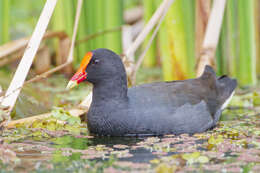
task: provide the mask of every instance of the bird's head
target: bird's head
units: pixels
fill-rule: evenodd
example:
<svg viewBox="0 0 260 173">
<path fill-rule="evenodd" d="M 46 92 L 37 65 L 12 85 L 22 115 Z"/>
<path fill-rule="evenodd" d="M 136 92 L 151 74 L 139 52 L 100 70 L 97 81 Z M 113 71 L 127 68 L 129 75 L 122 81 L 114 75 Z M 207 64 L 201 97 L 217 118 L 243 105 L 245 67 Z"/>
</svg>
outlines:
<svg viewBox="0 0 260 173">
<path fill-rule="evenodd" d="M 76 73 L 73 76 L 69 82 L 66 89 L 70 89 L 76 86 L 80 83 L 84 81 L 87 81 L 94 84 L 98 83 L 102 81 L 111 79 L 115 76 L 117 76 L 121 73 L 125 73 L 125 70 L 121 60 L 119 56 L 115 53 L 107 49 L 97 49 L 90 52 L 86 53 L 84 57 L 81 62 L 80 66 Z"/>
</svg>

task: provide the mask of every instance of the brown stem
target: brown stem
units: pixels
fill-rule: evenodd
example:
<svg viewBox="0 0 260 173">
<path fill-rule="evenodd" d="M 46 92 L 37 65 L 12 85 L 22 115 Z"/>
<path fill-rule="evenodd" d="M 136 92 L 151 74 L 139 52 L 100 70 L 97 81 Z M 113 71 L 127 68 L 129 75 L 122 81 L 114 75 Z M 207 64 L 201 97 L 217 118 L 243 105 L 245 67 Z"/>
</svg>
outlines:
<svg viewBox="0 0 260 173">
<path fill-rule="evenodd" d="M 27 37 L 12 41 L 1 46 L 0 47 L 0 59 L 2 59 L 15 52 L 25 48 L 29 41 L 31 37 Z M 65 37 L 67 37 L 66 33 L 61 31 L 51 32 L 53 31 L 47 31 L 43 37 L 43 40 L 52 38 L 57 37 L 61 39 Z"/>
<path fill-rule="evenodd" d="M 120 27 L 110 28 L 112 29 L 106 29 L 93 34 L 91 34 L 80 40 L 76 41 L 75 45 L 77 46 L 78 45 L 87 41 L 91 39 L 93 39 L 99 36 L 112 32 L 114 32 L 122 30 L 122 26 L 118 26 Z"/>
</svg>

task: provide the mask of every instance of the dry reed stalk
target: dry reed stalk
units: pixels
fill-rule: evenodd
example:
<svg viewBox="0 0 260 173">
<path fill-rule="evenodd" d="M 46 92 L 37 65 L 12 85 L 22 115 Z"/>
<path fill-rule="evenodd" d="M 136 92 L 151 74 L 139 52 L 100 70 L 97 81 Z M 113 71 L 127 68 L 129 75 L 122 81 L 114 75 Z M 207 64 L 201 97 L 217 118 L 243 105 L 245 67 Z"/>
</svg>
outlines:
<svg viewBox="0 0 260 173">
<path fill-rule="evenodd" d="M 79 21 L 82 5 L 83 1 L 82 0 L 78 0 L 75 19 L 74 25 L 72 38 L 71 45 L 68 58 L 67 61 L 68 63 L 73 61 L 73 55 L 75 42 L 78 26 Z"/>
<path fill-rule="evenodd" d="M 165 10 L 167 11 L 169 7 L 170 7 L 174 0 L 163 0 L 163 1 L 154 13 L 148 22 L 142 30 L 134 41 L 132 45 L 127 50 L 122 59 L 125 61 L 126 67 L 125 65 L 127 75 L 128 77 L 129 84 L 132 85 L 133 83 L 132 79 L 130 76 L 132 75 L 135 68 L 134 61 L 134 54 L 136 51 L 140 46 L 142 44 L 146 37 L 149 33 L 154 27 L 158 22 L 163 15 Z"/>
<path fill-rule="evenodd" d="M 17 98 L 19 95 L 21 89 L 16 89 L 22 87 L 28 73 L 31 66 L 36 53 L 40 45 L 40 43 L 43 37 L 46 30 L 51 17 L 55 7 L 57 0 L 47 0 L 41 14 L 34 31 L 30 40 L 23 56 L 17 69 L 10 85 L 6 93 L 7 97 L 4 98 L 1 104 L 4 106 L 8 106 L 9 108 L 7 113 L 10 115 L 10 111 L 11 112 L 13 108 Z M 10 116 L 8 118 L 10 121 Z"/>
<path fill-rule="evenodd" d="M 21 62 L 19 65 L 15 75 L 11 84 L 7 91 L 2 103 L 3 106 L 8 106 L 9 108 L 8 113 L 9 115 L 11 111 L 14 105 L 22 87 L 35 55 L 48 24 L 55 7 L 57 0 L 53 1 L 49 0 L 46 3 L 41 15 L 37 24 L 34 32 L 28 44 L 28 47 L 25 52 L 24 57 L 29 57 L 25 60 L 29 59 L 31 63 L 30 63 L 28 67 L 26 60 L 23 64 L 22 63 L 24 58 L 22 58 Z M 76 36 L 78 24 L 79 19 L 81 10 L 82 2 L 82 0 L 78 0 L 77 9 L 75 20 L 74 28 L 73 32 L 72 41 L 69 54 L 67 61 L 64 65 L 64 67 L 71 63 L 73 60 L 73 53 Z M 27 73 L 20 78 L 22 78 L 22 80 L 19 78 L 15 78 L 15 76 L 21 77 L 18 75 L 24 70 L 27 70 Z M 20 66 L 21 63 L 24 66 L 22 66 L 20 71 L 18 71 Z M 29 51 L 26 55 L 26 53 L 29 48 Z M 10 120 L 10 115 L 7 119 Z M 33 42 L 34 43 L 34 47 L 32 47 Z M 47 72 L 43 74 L 45 74 L 49 72 L 50 71 Z M 32 50 L 30 49 L 35 48 Z M 25 65 L 26 69 L 24 67 Z M 29 56 L 32 55 L 31 57 Z"/>
<path fill-rule="evenodd" d="M 210 0 L 204 1 L 206 0 L 196 0 L 196 22 L 195 31 L 196 29 L 195 35 L 196 39 L 195 40 L 195 50 L 196 58 L 199 58 L 200 53 L 203 41 L 205 34 L 206 28 L 208 23 L 211 7 L 211 2 Z"/>
<path fill-rule="evenodd" d="M 3 59 L 8 56 L 18 51 L 25 49 L 31 37 L 26 37 L 16 40 L 12 41 L 0 46 L 0 59 Z M 59 31 L 55 32 L 49 31 L 51 32 L 46 32 L 43 37 L 42 40 L 49 39 L 49 38 L 58 37 L 60 39 L 66 37 L 66 33 L 62 32 L 64 31 Z"/>
<path fill-rule="evenodd" d="M 219 38 L 224 12 L 226 1 L 227 0 L 214 0 L 212 9 L 210 15 L 209 21 L 208 22 L 206 31 L 199 59 L 197 64 L 196 75 L 199 76 L 203 73 L 204 68 L 207 64 L 213 66 L 214 64 L 214 59 L 215 53 Z"/>
<path fill-rule="evenodd" d="M 154 27 L 159 20 L 163 14 L 165 9 L 169 8 L 173 2 L 173 0 L 163 0 L 163 1 L 153 15 L 149 21 L 138 36 L 137 37 L 134 42 L 132 46 L 127 50 L 125 54 L 128 58 L 132 59 L 134 52 L 139 48 L 141 44 L 148 34 Z"/>
<path fill-rule="evenodd" d="M 45 78 L 51 74 L 65 68 L 66 67 L 72 63 L 71 57 L 73 58 L 73 54 L 74 46 L 70 46 L 69 55 L 70 55 L 65 63 L 58 66 L 48 71 L 36 76 L 29 80 L 23 83 L 25 84 L 23 85 L 34 82 L 41 79 Z M 80 12 L 82 4 L 82 0 L 78 0 L 77 10 L 77 14 L 76 14 L 74 27 L 73 31 L 73 35 L 72 40 L 75 40 L 70 44 L 74 45 L 75 43 L 76 34 L 77 30 L 78 21 L 80 16 Z M 23 87 L 21 86 L 19 87 L 18 87 L 8 94 L 8 95 L 6 94 L 3 98 L 8 97 L 18 90 L 19 90 Z M 65 37 L 67 37 L 67 35 L 63 33 L 58 33 L 60 38 L 61 39 Z M 46 36 L 53 37 L 55 35 L 57 35 L 57 32 L 53 32 Z"/>
<path fill-rule="evenodd" d="M 137 72 L 141 65 L 144 60 L 146 54 L 152 44 L 153 41 L 158 32 L 161 25 L 170 7 L 171 6 L 167 6 L 164 10 L 164 11 L 158 22 L 156 27 L 153 32 L 150 39 L 149 39 L 147 44 L 145 48 L 141 54 L 138 59 L 131 75 L 131 80 L 133 85 L 137 84 L 136 83 L 136 78 Z"/>
</svg>

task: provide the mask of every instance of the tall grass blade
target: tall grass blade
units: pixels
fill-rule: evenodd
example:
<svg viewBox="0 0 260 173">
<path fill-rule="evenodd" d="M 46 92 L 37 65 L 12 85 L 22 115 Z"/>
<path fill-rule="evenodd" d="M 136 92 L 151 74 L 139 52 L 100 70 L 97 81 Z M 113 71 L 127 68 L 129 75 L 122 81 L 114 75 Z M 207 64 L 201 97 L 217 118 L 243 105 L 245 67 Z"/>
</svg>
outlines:
<svg viewBox="0 0 260 173">
<path fill-rule="evenodd" d="M 105 0 L 104 2 L 105 8 L 104 13 L 105 11 L 105 29 L 109 29 L 121 26 L 123 23 L 123 1 L 121 0 Z M 122 52 L 121 29 L 120 31 L 109 33 L 105 35 L 105 47 L 117 53 L 121 53 Z"/>
<path fill-rule="evenodd" d="M 144 60 L 143 65 L 147 67 L 152 67 L 156 65 L 156 40 L 155 38 L 150 46 L 150 47 L 146 53 Z M 144 19 L 147 24 L 147 22 L 152 16 L 155 10 L 155 1 L 147 0 L 143 0 L 144 14 Z M 151 38 L 152 33 L 149 33 L 146 38 L 144 43 L 144 47 L 148 44 L 149 40 L 150 36 Z"/>
<path fill-rule="evenodd" d="M 245 1 L 243 0 L 238 0 L 238 5 L 239 27 L 239 69 L 238 74 L 237 76 L 241 85 L 252 85 L 256 84 L 256 54 L 255 39 L 255 35 L 254 14 L 254 2 L 256 1 L 250 0 Z"/>
<path fill-rule="evenodd" d="M 238 67 L 238 62 L 237 64 L 238 58 L 238 46 L 239 48 L 238 41 L 239 40 L 238 33 L 238 8 L 237 10 L 238 4 L 236 0 L 228 0 L 227 3 L 226 15 L 227 21 L 226 25 L 228 34 L 227 36 L 228 38 L 228 70 L 230 75 L 234 77 L 238 76 L 237 75 Z"/>
<path fill-rule="evenodd" d="M 95 26 L 95 31 L 98 32 L 103 31 L 105 28 L 105 4 L 104 0 L 95 0 L 95 12 L 94 10 L 95 20 L 94 24 Z M 102 34 L 100 35 L 96 38 L 95 49 L 98 48 L 103 48 L 105 46 L 104 41 L 104 35 Z"/>
<path fill-rule="evenodd" d="M 181 10 L 184 23 L 184 29 L 185 35 L 184 33 L 186 47 L 187 49 L 187 69 L 188 77 L 190 78 L 194 76 L 195 74 L 195 32 L 195 1 L 183 0 L 182 1 L 182 8 Z"/>
<path fill-rule="evenodd" d="M 89 34 L 93 27 L 90 22 L 91 22 L 90 19 L 91 14 L 89 14 L 88 9 L 91 4 L 91 1 L 87 0 L 88 1 L 84 0 L 83 2 L 82 11 L 79 22 L 79 26 L 77 36 L 77 40 L 79 40 L 83 38 L 87 35 Z M 84 42 L 80 44 L 76 47 L 77 52 L 75 58 L 74 64 L 77 66 L 79 65 L 82 59 L 86 52 L 92 49 L 91 45 L 92 47 L 93 40 L 88 40 L 90 41 Z"/>
<path fill-rule="evenodd" d="M 258 0 L 256 0 L 255 3 L 256 3 L 255 8 L 255 13 L 254 11 L 255 19 L 254 17 L 255 24 L 256 42 L 256 61 L 257 77 L 259 77 L 260 79 L 260 13 L 259 15 L 260 7 L 260 1 Z"/>
<path fill-rule="evenodd" d="M 171 7 L 168 14 L 167 13 L 166 19 L 167 37 L 169 37 L 169 42 L 168 42 L 170 49 L 171 61 L 169 62 L 162 62 L 165 63 L 172 63 L 173 72 L 173 79 L 176 80 L 182 80 L 187 78 L 188 77 L 187 56 L 187 46 L 185 38 L 185 33 L 182 9 L 182 0 L 176 0 L 176 2 Z"/>
<path fill-rule="evenodd" d="M 8 42 L 10 38 L 9 26 L 10 14 L 10 2 L 11 4 L 10 0 L 0 0 L 0 44 L 2 44 Z"/>
<path fill-rule="evenodd" d="M 228 62 L 229 56 L 228 51 L 229 47 L 228 42 L 228 36 L 229 36 L 227 32 L 227 16 L 226 18 L 227 13 L 225 13 L 225 15 L 223 19 L 223 22 L 221 30 L 219 42 L 216 52 L 216 66 L 217 64 L 216 70 L 218 75 L 220 75 L 227 74 L 228 70 Z"/>
<path fill-rule="evenodd" d="M 158 45 L 160 57 L 161 62 L 162 66 L 163 76 L 164 80 L 169 81 L 173 80 L 174 79 L 173 74 L 173 69 L 171 61 L 172 61 L 171 59 L 170 48 L 168 42 L 169 44 L 169 39 L 166 31 L 167 27 L 166 26 L 166 19 L 162 22 L 158 35 Z M 157 6 L 163 1 L 160 0 L 156 0 Z"/>
</svg>

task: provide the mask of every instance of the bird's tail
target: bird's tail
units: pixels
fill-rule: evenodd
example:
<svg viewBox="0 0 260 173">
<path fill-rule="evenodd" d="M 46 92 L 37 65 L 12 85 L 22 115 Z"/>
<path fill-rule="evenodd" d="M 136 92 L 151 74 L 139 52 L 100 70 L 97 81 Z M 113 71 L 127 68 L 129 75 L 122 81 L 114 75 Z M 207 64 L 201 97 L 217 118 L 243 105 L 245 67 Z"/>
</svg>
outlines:
<svg viewBox="0 0 260 173">
<path fill-rule="evenodd" d="M 212 88 L 216 88 L 219 94 L 219 100 L 222 105 L 222 109 L 223 108 L 227 105 L 231 98 L 237 85 L 237 81 L 234 79 L 227 77 L 229 76 L 224 75 L 218 78 L 217 79 L 216 74 L 212 67 L 207 65 L 205 68 L 204 72 L 201 77 L 203 79 L 207 79 L 204 81 L 207 81 L 207 85 Z"/>
<path fill-rule="evenodd" d="M 234 93 L 235 88 L 237 87 L 237 83 L 236 79 L 229 78 L 228 76 L 224 75 L 220 77 L 217 80 L 220 85 L 221 99 L 222 103 L 223 101 L 222 108 L 223 110 L 227 105 L 231 99 Z"/>
</svg>

